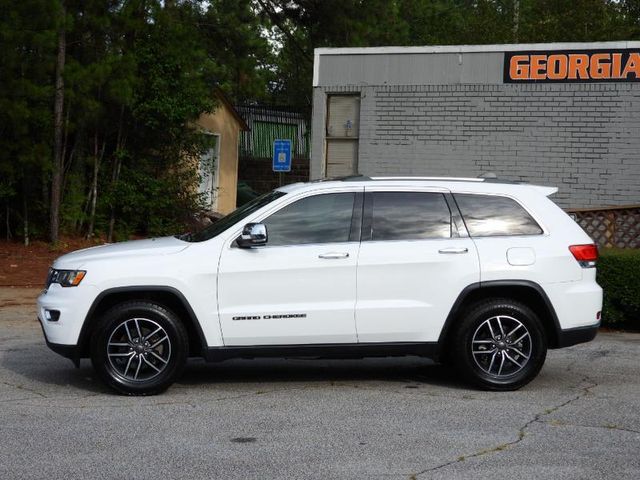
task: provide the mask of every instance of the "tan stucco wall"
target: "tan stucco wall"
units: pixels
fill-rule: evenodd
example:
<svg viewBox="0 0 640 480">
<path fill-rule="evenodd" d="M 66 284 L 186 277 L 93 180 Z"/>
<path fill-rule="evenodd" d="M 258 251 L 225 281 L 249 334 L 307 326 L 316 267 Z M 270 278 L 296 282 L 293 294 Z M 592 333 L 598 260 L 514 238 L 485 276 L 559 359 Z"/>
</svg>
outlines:
<svg viewBox="0 0 640 480">
<path fill-rule="evenodd" d="M 236 207 L 238 160 L 238 145 L 240 126 L 237 120 L 221 101 L 218 108 L 214 113 L 201 115 L 196 123 L 200 127 L 208 132 L 220 135 L 220 160 L 217 211 L 224 214 L 231 213 Z"/>
</svg>

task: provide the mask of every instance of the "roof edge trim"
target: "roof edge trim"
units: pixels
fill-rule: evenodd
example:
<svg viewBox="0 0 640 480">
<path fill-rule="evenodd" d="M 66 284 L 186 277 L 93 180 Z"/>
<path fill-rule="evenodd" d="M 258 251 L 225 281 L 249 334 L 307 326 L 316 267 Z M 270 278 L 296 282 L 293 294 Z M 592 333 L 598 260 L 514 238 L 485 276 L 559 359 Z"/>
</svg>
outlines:
<svg viewBox="0 0 640 480">
<path fill-rule="evenodd" d="M 595 49 L 629 49 L 640 48 L 640 41 L 612 41 L 608 42 L 567 42 L 545 43 L 519 44 L 462 45 L 403 46 L 361 47 L 319 48 L 314 49 L 315 64 L 321 55 L 346 55 L 389 54 L 403 54 L 476 53 L 522 51 L 551 50 L 572 50 Z"/>
</svg>

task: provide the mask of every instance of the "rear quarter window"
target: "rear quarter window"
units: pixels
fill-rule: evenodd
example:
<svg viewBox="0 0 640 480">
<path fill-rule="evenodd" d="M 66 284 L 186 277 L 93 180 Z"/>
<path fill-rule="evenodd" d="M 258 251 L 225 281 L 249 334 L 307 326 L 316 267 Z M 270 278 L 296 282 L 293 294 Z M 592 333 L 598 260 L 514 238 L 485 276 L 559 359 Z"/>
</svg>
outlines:
<svg viewBox="0 0 640 480">
<path fill-rule="evenodd" d="M 470 236 L 475 237 L 527 235 L 536 235 L 544 233 L 542 228 L 521 205 L 511 198 L 493 195 L 469 194 L 453 194 Z"/>
</svg>

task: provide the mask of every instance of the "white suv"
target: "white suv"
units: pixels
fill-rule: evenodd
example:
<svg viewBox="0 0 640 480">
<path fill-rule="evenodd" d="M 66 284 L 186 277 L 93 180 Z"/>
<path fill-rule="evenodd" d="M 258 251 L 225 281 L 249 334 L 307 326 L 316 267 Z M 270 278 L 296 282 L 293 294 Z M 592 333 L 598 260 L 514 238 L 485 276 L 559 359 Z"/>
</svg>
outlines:
<svg viewBox="0 0 640 480">
<path fill-rule="evenodd" d="M 55 261 L 38 304 L 38 315 L 49 347 L 79 364 L 81 358 L 90 357 L 97 372 L 112 387 L 125 394 L 155 394 L 165 389 L 179 376 L 188 356 L 201 356 L 210 361 L 267 356 L 296 357 L 349 357 L 416 355 L 454 364 L 465 378 L 485 389 L 514 390 L 531 381 L 542 367 L 547 350 L 593 340 L 600 322 L 602 291 L 595 281 L 596 245 L 575 222 L 547 198 L 555 188 L 478 179 L 349 177 L 344 179 L 290 185 L 261 196 L 198 233 L 94 247 L 64 255 Z"/>
</svg>

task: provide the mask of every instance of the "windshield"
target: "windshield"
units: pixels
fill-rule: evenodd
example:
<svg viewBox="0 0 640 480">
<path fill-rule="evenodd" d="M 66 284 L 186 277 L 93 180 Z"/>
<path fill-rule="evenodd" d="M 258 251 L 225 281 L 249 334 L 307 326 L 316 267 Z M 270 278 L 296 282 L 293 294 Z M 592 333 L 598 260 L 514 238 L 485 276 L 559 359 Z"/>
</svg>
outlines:
<svg viewBox="0 0 640 480">
<path fill-rule="evenodd" d="M 217 221 L 198 232 L 186 234 L 176 237 L 182 240 L 190 242 L 200 242 L 208 240 L 218 235 L 243 219 L 261 208 L 286 194 L 286 193 L 275 190 L 256 198 Z"/>
</svg>

